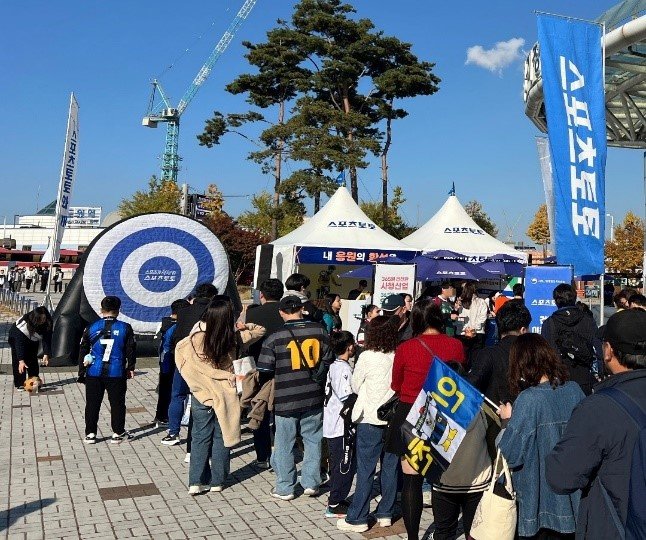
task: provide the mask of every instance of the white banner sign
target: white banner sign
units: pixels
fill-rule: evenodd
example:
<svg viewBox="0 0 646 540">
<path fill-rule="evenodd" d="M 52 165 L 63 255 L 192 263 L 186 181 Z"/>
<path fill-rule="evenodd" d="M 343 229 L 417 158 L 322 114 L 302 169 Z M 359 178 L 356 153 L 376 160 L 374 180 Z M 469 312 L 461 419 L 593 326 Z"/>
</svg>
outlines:
<svg viewBox="0 0 646 540">
<path fill-rule="evenodd" d="M 412 264 L 375 264 L 375 278 L 373 298 L 373 303 L 381 308 L 384 298 L 393 294 L 407 293 L 414 296 L 415 276 L 416 265 Z"/>
<path fill-rule="evenodd" d="M 102 207 L 69 207 L 69 211 L 67 223 L 67 226 L 100 226 L 102 213 Z"/>
<path fill-rule="evenodd" d="M 78 104 L 73 93 L 70 95 L 70 104 L 64 153 L 60 180 L 57 197 L 55 238 L 53 244 L 53 260 L 57 262 L 64 231 L 68 223 L 71 198 L 77 166 L 79 129 L 78 116 Z"/>
</svg>

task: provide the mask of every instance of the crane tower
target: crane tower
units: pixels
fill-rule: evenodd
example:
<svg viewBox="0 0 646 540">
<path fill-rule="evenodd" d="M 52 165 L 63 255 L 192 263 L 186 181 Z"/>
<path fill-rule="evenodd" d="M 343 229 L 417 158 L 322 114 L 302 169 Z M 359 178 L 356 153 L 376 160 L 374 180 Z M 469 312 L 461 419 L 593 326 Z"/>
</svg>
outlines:
<svg viewBox="0 0 646 540">
<path fill-rule="evenodd" d="M 236 33 L 255 5 L 257 0 L 246 0 L 225 32 L 218 42 L 205 63 L 200 69 L 194 79 L 176 107 L 172 106 L 160 83 L 156 79 L 152 81 L 153 88 L 147 114 L 142 121 L 142 125 L 151 128 L 156 128 L 159 123 L 164 121 L 167 125 L 165 148 L 162 158 L 161 175 L 162 180 L 171 180 L 177 182 L 180 158 L 178 154 L 180 118 L 200 88 L 208 78 L 214 65 L 231 42 Z M 158 93 L 161 102 L 155 99 Z"/>
</svg>

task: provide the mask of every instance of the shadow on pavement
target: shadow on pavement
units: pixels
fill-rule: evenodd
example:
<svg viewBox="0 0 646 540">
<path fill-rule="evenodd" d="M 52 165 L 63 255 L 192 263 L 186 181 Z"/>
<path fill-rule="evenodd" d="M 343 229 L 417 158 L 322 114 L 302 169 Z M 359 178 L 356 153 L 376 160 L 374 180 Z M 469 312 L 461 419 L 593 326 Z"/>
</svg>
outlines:
<svg viewBox="0 0 646 540">
<path fill-rule="evenodd" d="M 23 504 L 14 508 L 10 508 L 7 510 L 0 510 L 0 531 L 7 529 L 19 519 L 31 513 L 42 511 L 40 510 L 54 503 L 57 500 L 53 498 L 46 498 Z"/>
</svg>

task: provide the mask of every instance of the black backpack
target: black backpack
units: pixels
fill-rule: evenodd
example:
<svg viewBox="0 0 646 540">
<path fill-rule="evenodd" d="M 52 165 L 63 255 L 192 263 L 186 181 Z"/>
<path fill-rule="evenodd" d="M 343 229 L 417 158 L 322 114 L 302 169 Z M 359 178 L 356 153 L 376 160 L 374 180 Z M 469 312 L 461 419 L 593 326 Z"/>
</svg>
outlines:
<svg viewBox="0 0 646 540">
<path fill-rule="evenodd" d="M 580 333 L 569 328 L 565 328 L 558 331 L 555 342 L 558 351 L 565 362 L 569 365 L 578 366 L 582 366 L 591 369 L 595 357 L 594 350 L 591 341 L 587 339 Z"/>
</svg>

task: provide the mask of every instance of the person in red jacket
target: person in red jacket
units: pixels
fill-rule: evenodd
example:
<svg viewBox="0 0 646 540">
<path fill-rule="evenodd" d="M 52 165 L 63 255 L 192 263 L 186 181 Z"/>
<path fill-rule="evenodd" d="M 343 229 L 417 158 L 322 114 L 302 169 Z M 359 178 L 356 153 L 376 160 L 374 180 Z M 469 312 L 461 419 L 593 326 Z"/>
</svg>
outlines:
<svg viewBox="0 0 646 540">
<path fill-rule="evenodd" d="M 444 335 L 444 319 L 440 308 L 428 297 L 417 302 L 413 307 L 411 314 L 412 338 L 400 344 L 396 350 L 393 367 L 391 388 L 399 395 L 400 401 L 388 430 L 384 450 L 403 457 L 406 452 L 406 445 L 401 435 L 401 427 L 423 385 L 435 356 L 447 362 L 454 361 L 462 365 L 466 362 L 463 344 L 457 339 Z M 424 479 L 402 457 L 403 483 L 401 503 L 403 517 L 409 540 L 417 540 L 423 505 L 422 485 Z"/>
</svg>

